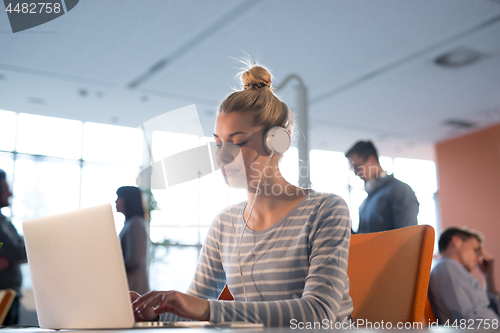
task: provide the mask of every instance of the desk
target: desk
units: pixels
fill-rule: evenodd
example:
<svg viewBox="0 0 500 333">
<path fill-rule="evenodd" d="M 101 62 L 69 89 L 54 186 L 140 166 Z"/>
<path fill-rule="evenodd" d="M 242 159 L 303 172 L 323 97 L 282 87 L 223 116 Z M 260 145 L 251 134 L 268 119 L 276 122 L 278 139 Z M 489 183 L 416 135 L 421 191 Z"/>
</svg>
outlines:
<svg viewBox="0 0 500 333">
<path fill-rule="evenodd" d="M 382 329 L 380 330 L 371 329 L 373 330 L 362 329 L 348 330 L 331 330 L 319 329 L 315 330 L 293 329 L 286 327 L 281 328 L 260 328 L 256 329 L 240 328 L 224 328 L 220 329 L 216 328 L 169 328 L 125 329 L 103 330 L 76 330 L 70 331 L 76 333 L 160 333 L 225 333 L 236 332 L 240 333 L 249 332 L 274 333 L 288 333 L 311 332 L 352 332 L 356 331 L 360 332 L 376 332 L 380 333 L 385 332 L 393 332 L 397 329 L 389 330 Z M 43 333 L 58 332 L 60 331 L 46 330 L 38 328 L 11 328 L 7 327 L 0 330 L 1 333 Z M 471 332 L 470 330 L 454 329 L 449 329 L 441 327 L 433 329 L 399 330 L 402 331 L 425 333 L 431 332 L 432 333 L 460 333 Z M 478 330 L 474 330 L 474 332 L 493 332 L 497 330 L 487 330 L 482 329 Z"/>
</svg>

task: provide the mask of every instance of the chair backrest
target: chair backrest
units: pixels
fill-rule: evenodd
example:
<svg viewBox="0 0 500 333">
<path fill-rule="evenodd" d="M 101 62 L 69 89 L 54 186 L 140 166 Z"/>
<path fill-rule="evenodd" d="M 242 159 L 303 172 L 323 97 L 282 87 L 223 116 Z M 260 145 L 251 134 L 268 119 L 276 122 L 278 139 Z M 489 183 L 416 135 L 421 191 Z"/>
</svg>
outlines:
<svg viewBox="0 0 500 333">
<path fill-rule="evenodd" d="M 371 323 L 390 322 L 394 325 L 400 322 L 421 323 L 423 319 L 432 260 L 434 241 L 434 229 L 427 225 L 419 225 L 387 231 L 365 234 L 356 234 L 351 236 L 348 270 L 348 274 L 350 281 L 350 292 L 353 302 L 354 310 L 352 315 L 355 320 L 364 320 Z"/>
<path fill-rule="evenodd" d="M 3 290 L 0 290 L 0 326 L 4 321 L 6 316 L 9 311 L 13 301 L 16 295 L 15 291 L 11 289 L 7 289 Z"/>
<path fill-rule="evenodd" d="M 437 319 L 434 313 L 430 302 L 428 298 L 427 298 L 425 306 L 423 322 L 423 327 L 430 326 L 435 323 L 437 324 Z"/>
</svg>

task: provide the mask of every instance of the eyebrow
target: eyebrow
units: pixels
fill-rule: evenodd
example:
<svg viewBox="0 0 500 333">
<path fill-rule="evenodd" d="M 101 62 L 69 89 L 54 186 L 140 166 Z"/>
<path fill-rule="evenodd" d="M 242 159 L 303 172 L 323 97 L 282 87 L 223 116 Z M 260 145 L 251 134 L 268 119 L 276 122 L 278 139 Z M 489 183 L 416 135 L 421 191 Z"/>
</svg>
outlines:
<svg viewBox="0 0 500 333">
<path fill-rule="evenodd" d="M 248 134 L 248 133 L 240 131 L 238 132 L 236 132 L 228 135 L 228 137 L 232 137 L 240 134 Z M 218 136 L 214 133 L 213 132 L 213 136 L 219 138 L 219 136 Z"/>
</svg>

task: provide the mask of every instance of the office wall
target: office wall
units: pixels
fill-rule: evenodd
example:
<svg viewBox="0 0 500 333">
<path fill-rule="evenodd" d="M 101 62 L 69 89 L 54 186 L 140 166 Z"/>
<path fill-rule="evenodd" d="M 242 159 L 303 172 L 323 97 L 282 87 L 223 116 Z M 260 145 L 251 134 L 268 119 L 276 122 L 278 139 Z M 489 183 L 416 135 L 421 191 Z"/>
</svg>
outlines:
<svg viewBox="0 0 500 333">
<path fill-rule="evenodd" d="M 436 156 L 438 175 L 438 183 L 439 187 L 438 194 L 440 206 L 442 229 L 451 226 L 464 226 L 484 233 L 486 248 L 496 257 L 496 264 L 495 271 L 497 288 L 500 289 L 500 158 L 500 124 L 460 137 L 436 144 Z"/>
</svg>

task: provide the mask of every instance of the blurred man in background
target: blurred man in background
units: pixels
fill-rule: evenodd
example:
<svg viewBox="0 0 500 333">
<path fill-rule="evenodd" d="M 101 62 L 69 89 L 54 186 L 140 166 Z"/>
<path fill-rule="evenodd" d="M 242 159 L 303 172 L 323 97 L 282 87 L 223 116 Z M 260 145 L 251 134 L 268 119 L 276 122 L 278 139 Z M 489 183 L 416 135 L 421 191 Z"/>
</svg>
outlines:
<svg viewBox="0 0 500 333">
<path fill-rule="evenodd" d="M 16 296 L 6 317 L 3 324 L 8 326 L 19 323 L 19 315 L 21 291 L 22 279 L 20 264 L 27 262 L 27 257 L 23 238 L 18 233 L 16 229 L 13 225 L 0 211 L 0 240 L 3 244 L 0 250 L 0 290 L 10 288 L 16 292 Z M 6 173 L 0 169 L 0 209 L 9 206 L 9 199 L 12 195 L 6 180 Z"/>
<path fill-rule="evenodd" d="M 429 300 L 439 324 L 444 325 L 448 319 L 450 325 L 456 320 L 464 319 L 475 328 L 489 328 L 478 324 L 486 324 L 486 320 L 490 320 L 490 326 L 495 319 L 498 327 L 499 321 L 499 296 L 495 285 L 494 268 L 494 258 L 482 246 L 482 239 L 479 234 L 463 229 L 453 227 L 445 230 L 442 234 L 438 243 L 441 259 L 431 272 L 429 290 Z M 477 265 L 484 275 L 487 286 L 486 290 L 481 287 L 478 280 L 470 274 Z M 471 318 L 473 322 L 468 322 Z"/>
<path fill-rule="evenodd" d="M 355 174 L 365 182 L 365 189 L 368 195 L 361 205 L 359 211 L 359 226 L 358 233 L 368 233 L 388 230 L 415 225 L 417 225 L 417 216 L 419 209 L 419 203 L 414 192 L 409 185 L 398 180 L 393 175 L 389 175 L 381 168 L 377 151 L 371 141 L 359 141 L 345 153 Z"/>
</svg>

